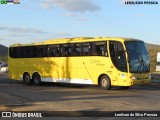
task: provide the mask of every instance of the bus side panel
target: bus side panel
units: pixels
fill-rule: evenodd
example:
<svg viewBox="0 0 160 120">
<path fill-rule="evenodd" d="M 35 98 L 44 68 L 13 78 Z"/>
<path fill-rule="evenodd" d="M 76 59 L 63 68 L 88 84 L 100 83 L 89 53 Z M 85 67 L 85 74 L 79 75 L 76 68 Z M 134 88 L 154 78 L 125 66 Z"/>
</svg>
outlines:
<svg viewBox="0 0 160 120">
<path fill-rule="evenodd" d="M 52 57 L 40 58 L 14 59 L 10 58 L 9 62 L 9 67 L 10 77 L 11 79 L 22 80 L 23 74 L 24 72 L 28 72 L 32 78 L 33 73 L 38 72 L 42 78 L 42 81 L 47 82 L 66 82 L 73 83 L 92 84 L 98 84 L 98 78 L 101 74 L 105 74 L 109 76 L 111 80 L 111 84 L 114 85 L 118 85 L 118 82 L 116 78 L 117 74 L 117 70 L 112 65 L 111 61 L 108 57 L 98 56 L 86 57 L 82 56 L 84 57 Z"/>
<path fill-rule="evenodd" d="M 104 74 L 102 75 L 106 75 L 110 78 L 111 82 L 111 85 L 118 85 L 118 80 L 116 78 L 117 74 L 117 70 L 112 64 L 111 60 L 107 57 L 94 57 L 90 58 L 90 60 L 91 65 L 94 69 L 95 70 L 91 72 L 93 72 L 94 83 L 97 84 L 98 84 L 98 79 L 100 76 L 100 75 Z"/>
<path fill-rule="evenodd" d="M 19 75 L 20 77 L 19 73 L 20 75 L 20 71 L 19 64 L 15 64 L 17 63 L 16 60 L 17 59 L 8 58 L 9 74 L 9 78 L 12 79 L 16 80 L 20 80 Z"/>
</svg>

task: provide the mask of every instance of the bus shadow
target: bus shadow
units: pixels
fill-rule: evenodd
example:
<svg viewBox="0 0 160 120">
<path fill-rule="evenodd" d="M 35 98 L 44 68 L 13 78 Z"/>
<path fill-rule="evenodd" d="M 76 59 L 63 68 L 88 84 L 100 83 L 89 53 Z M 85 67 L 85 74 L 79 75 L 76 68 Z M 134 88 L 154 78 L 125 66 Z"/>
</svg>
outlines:
<svg viewBox="0 0 160 120">
<path fill-rule="evenodd" d="M 19 84 L 25 86 L 40 87 L 50 87 L 48 88 L 57 87 L 67 88 L 82 89 L 97 89 L 107 91 L 109 90 L 102 89 L 100 86 L 97 85 L 83 84 L 81 84 L 61 83 L 45 82 L 43 82 L 40 86 L 30 85 L 26 85 L 21 82 L 23 81 L 12 80 L 8 78 L 8 74 L 3 74 L 3 75 L 1 74 L 0 78 L 0 82 L 1 86 L 3 84 Z M 117 87 L 113 86 L 111 89 L 111 91 L 119 90 L 122 91 L 140 90 L 146 90 L 159 91 L 160 89 L 160 83 L 152 83 L 148 85 L 140 85 L 132 86 L 128 89 L 121 89 L 121 87 Z"/>
<path fill-rule="evenodd" d="M 68 88 L 81 89 L 88 89 L 92 90 L 93 89 L 107 91 L 116 91 L 116 90 L 120 91 L 124 91 L 139 90 L 147 90 L 151 91 L 149 90 L 155 91 L 159 91 L 160 89 L 160 84 L 152 85 L 153 84 L 145 85 L 141 85 L 131 86 L 130 88 L 126 89 L 122 89 L 121 87 L 117 86 L 112 86 L 110 90 L 108 90 L 104 89 L 97 85 L 84 84 L 80 84 L 66 83 L 53 83 L 45 82 L 43 83 L 39 86 L 32 85 L 30 86 L 37 87 L 46 87 L 50 88 L 55 87 L 66 88 L 70 89 Z M 16 84 L 22 84 L 24 83 L 17 83 L 16 81 Z M 29 85 L 25 85 L 25 84 L 23 85 L 27 86 Z"/>
</svg>

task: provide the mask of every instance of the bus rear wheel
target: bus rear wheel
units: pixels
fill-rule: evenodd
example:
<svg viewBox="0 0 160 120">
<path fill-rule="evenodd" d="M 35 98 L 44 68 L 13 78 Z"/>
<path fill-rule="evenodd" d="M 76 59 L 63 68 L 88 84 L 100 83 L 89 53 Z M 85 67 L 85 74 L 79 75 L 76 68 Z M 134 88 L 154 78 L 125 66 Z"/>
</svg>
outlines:
<svg viewBox="0 0 160 120">
<path fill-rule="evenodd" d="M 100 80 L 100 86 L 104 89 L 110 90 L 111 88 L 111 82 L 108 76 L 107 75 L 103 75 Z"/>
<path fill-rule="evenodd" d="M 32 79 L 31 81 L 29 73 L 24 73 L 23 78 L 23 82 L 28 85 L 32 84 Z"/>
<path fill-rule="evenodd" d="M 33 81 L 34 85 L 41 85 L 41 76 L 37 73 L 36 72 L 33 76 Z"/>
</svg>

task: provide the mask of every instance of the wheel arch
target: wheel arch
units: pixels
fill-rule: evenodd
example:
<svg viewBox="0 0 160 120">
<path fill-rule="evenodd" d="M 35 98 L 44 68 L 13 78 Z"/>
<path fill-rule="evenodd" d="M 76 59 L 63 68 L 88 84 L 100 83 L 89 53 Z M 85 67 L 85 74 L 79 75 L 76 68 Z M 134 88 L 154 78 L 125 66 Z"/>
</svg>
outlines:
<svg viewBox="0 0 160 120">
<path fill-rule="evenodd" d="M 41 75 L 38 71 L 34 71 L 36 72 L 33 72 L 32 77 L 33 79 L 33 76 L 37 74 L 41 76 Z"/>
<path fill-rule="evenodd" d="M 26 74 L 30 75 L 29 76 L 31 80 L 31 76 L 29 72 L 25 71 L 24 73 L 23 71 L 23 75 L 22 77 L 23 79 L 25 74 Z"/>
<path fill-rule="evenodd" d="M 98 85 L 100 85 L 100 81 L 102 76 L 106 75 L 110 80 L 111 83 L 111 81 L 110 77 L 106 74 L 105 73 L 100 75 L 99 74 L 98 81 Z"/>
</svg>

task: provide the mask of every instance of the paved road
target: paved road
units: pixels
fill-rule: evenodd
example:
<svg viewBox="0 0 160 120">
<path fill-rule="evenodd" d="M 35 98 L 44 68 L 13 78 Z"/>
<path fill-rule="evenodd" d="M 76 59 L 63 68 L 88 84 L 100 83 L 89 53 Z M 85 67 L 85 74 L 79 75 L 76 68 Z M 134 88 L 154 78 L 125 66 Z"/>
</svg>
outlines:
<svg viewBox="0 0 160 120">
<path fill-rule="evenodd" d="M 99 87 L 95 86 L 77 85 L 59 84 L 47 84 L 40 86 L 29 86 L 25 85 L 20 82 L 8 79 L 6 75 L 0 75 L 0 111 L 6 110 L 9 111 L 134 111 L 132 110 L 138 111 L 142 110 L 149 111 L 160 111 L 160 89 L 159 85 L 139 86 L 132 87 L 128 90 L 121 90 L 120 88 L 116 87 L 111 90 L 107 91 L 108 90 L 103 90 Z"/>
</svg>

